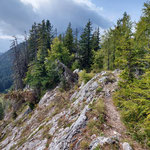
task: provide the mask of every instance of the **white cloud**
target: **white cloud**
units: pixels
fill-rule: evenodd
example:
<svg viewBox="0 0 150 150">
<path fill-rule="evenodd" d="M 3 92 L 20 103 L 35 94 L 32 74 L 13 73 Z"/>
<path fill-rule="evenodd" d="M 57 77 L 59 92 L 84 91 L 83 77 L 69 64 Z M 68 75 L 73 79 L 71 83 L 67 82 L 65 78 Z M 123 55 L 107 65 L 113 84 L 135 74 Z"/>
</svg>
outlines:
<svg viewBox="0 0 150 150">
<path fill-rule="evenodd" d="M 11 40 L 13 39 L 13 37 L 8 35 L 0 35 L 0 39 L 4 39 Z"/>
<path fill-rule="evenodd" d="M 43 3 L 46 3 L 50 0 L 20 0 L 21 2 L 27 5 L 30 4 L 32 5 L 34 11 L 35 11 L 41 7 L 39 6 Z"/>
<path fill-rule="evenodd" d="M 101 13 L 99 12 L 103 11 L 103 7 L 97 7 L 93 2 L 92 4 L 91 0 L 72 0 L 82 5 L 83 3 L 86 7 L 87 6 L 92 10 L 98 12 L 96 13 Z"/>
<path fill-rule="evenodd" d="M 19 0 L 25 4 L 31 4 L 35 12 L 37 9 L 40 9 L 40 6 L 46 4 L 44 5 L 50 4 L 54 1 L 52 0 Z M 91 0 L 70 0 L 68 1 L 73 1 L 79 4 L 87 6 L 92 10 L 97 11 L 97 13 L 98 13 L 103 10 L 103 7 L 97 7 L 93 2 L 92 4 Z"/>
</svg>

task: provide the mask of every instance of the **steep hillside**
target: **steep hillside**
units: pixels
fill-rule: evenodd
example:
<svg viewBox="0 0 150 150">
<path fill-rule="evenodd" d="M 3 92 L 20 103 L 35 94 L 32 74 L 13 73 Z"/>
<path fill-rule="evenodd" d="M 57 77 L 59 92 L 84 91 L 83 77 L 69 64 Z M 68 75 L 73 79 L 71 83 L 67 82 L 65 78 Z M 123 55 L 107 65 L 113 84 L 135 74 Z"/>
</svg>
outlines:
<svg viewBox="0 0 150 150">
<path fill-rule="evenodd" d="M 112 100 L 112 96 L 113 92 L 117 89 L 119 71 L 115 70 L 117 71 L 111 72 L 106 72 L 104 71 L 95 75 L 91 80 L 84 85 L 82 82 L 81 86 L 75 85 L 71 90 L 62 92 L 62 90 L 58 87 L 53 90 L 47 92 L 42 98 L 37 106 L 33 111 L 29 113 L 27 105 L 24 107 L 17 118 L 13 122 L 9 122 L 8 116 L 5 117 L 5 121 L 1 122 L 1 127 L 0 148 L 3 150 L 46 150 L 87 150 L 85 149 L 97 150 L 101 149 L 106 150 L 133 150 L 131 149 L 139 150 L 146 150 L 146 148 L 141 148 L 141 146 L 131 139 L 127 131 L 120 118 L 119 113 L 114 105 Z M 130 143 L 133 147 L 131 148 Z"/>
<path fill-rule="evenodd" d="M 11 49 L 1 55 L 0 56 L 0 93 L 3 92 L 11 87 L 13 83 L 13 79 L 12 75 L 13 71 L 12 69 L 13 59 L 13 50 Z M 23 50 L 23 45 L 24 47 L 23 43 L 19 43 L 17 48 L 20 50 Z"/>
<path fill-rule="evenodd" d="M 12 65 L 13 55 L 12 50 L 10 50 L 6 52 L 1 55 L 0 56 L 0 92 L 2 92 L 6 89 L 10 88 L 10 87 L 12 84 Z"/>
</svg>

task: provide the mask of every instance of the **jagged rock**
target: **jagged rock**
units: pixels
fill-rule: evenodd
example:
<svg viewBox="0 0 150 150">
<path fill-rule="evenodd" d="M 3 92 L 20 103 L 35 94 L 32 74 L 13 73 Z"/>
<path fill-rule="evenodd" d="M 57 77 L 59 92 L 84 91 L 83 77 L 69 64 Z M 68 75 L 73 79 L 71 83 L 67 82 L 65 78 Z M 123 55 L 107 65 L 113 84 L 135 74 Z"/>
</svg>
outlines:
<svg viewBox="0 0 150 150">
<path fill-rule="evenodd" d="M 78 69 L 76 69 L 72 72 L 75 73 L 79 74 L 78 73 L 82 71 Z"/>
<path fill-rule="evenodd" d="M 29 150 L 33 149 L 38 150 L 44 150 L 46 147 L 47 139 L 43 139 L 45 140 L 35 140 L 27 142 L 24 146 L 24 147 L 19 148 L 18 150 Z"/>
<path fill-rule="evenodd" d="M 96 137 L 96 135 L 94 133 L 91 137 L 91 139 L 95 139 Z"/>
<path fill-rule="evenodd" d="M 118 143 L 118 137 L 116 136 L 110 137 L 106 137 L 100 136 L 102 137 L 98 137 L 92 141 L 89 147 L 90 147 L 90 150 L 93 150 L 99 145 L 103 146 L 105 144 L 111 144 Z"/>
<path fill-rule="evenodd" d="M 43 96 L 38 105 L 29 115 L 23 115 L 27 108 L 22 112 L 14 122 L 4 126 L 0 128 L 3 130 L 1 138 L 7 137 L 0 142 L 0 149 L 7 150 L 11 148 L 16 144 L 15 150 L 25 150 L 29 149 L 34 150 L 42 150 L 46 149 L 53 150 L 69 150 L 69 149 L 74 141 L 74 145 L 73 149 L 75 150 L 79 149 L 81 140 L 84 140 L 83 133 L 82 133 L 86 127 L 89 118 L 87 117 L 89 113 L 89 106 L 93 101 L 103 97 L 111 96 L 117 86 L 118 80 L 117 75 L 119 71 L 112 72 L 112 76 L 114 75 L 116 79 L 114 82 L 106 82 L 109 78 L 111 76 L 110 72 L 103 71 L 103 72 L 97 74 L 88 82 L 86 84 L 82 83 L 79 89 L 75 91 L 72 89 L 69 93 L 65 92 L 69 101 L 69 106 L 62 109 L 55 113 L 55 106 L 53 107 L 57 98 L 57 104 L 59 101 L 58 97 L 60 96 L 59 87 L 57 87 L 53 90 L 49 91 Z M 121 136 L 118 130 L 112 129 L 112 136 L 103 136 L 97 137 L 95 134 L 90 137 L 92 141 L 89 147 L 92 150 L 97 146 L 100 145 L 117 143 Z M 123 150 L 133 150 L 128 143 L 123 143 Z M 61 126 L 61 124 L 65 119 L 69 125 Z M 20 122 L 21 118 L 23 120 L 22 124 L 17 126 L 15 123 Z M 46 131 L 46 135 L 49 135 L 51 139 L 43 137 L 43 136 Z M 111 128 L 104 123 L 105 130 Z M 102 88 L 101 92 L 97 94 L 98 87 Z M 93 116 L 93 120 L 97 121 L 98 117 L 97 116 Z M 23 139 L 21 138 L 25 138 L 25 141 L 19 141 Z M 21 146 L 17 144 L 21 142 Z M 50 141 L 49 145 L 46 144 Z M 64 68 L 65 66 L 60 65 Z M 30 116 L 27 118 L 25 117 Z"/>
<path fill-rule="evenodd" d="M 86 83 L 82 82 L 79 88 L 80 89 L 82 89 L 85 84 Z"/>
<path fill-rule="evenodd" d="M 62 68 L 63 72 L 62 74 L 68 83 L 70 83 L 78 81 L 78 74 L 77 73 L 73 73 L 70 69 L 61 62 L 58 60 L 57 59 L 57 64 L 59 68 Z"/>
<path fill-rule="evenodd" d="M 88 104 L 93 98 L 96 92 L 97 87 L 98 89 L 99 84 L 97 78 L 101 76 L 101 74 L 98 74 L 94 77 L 80 89 L 80 91 L 74 94 L 71 98 L 71 99 L 75 99 L 77 100 L 73 103 L 76 105 L 78 105 L 78 103 L 83 101 L 85 98 Z"/>
<path fill-rule="evenodd" d="M 23 115 L 27 115 L 32 112 L 32 109 L 30 108 L 28 108 Z"/>
<path fill-rule="evenodd" d="M 52 99 L 53 101 L 55 97 L 57 92 L 58 87 L 56 87 L 53 91 L 49 91 L 43 96 L 38 105 L 40 107 L 47 106 L 51 103 Z"/>
<path fill-rule="evenodd" d="M 78 119 L 72 124 L 70 128 L 67 128 L 61 131 L 57 136 L 57 137 L 54 138 L 49 147 L 49 150 L 60 150 L 60 149 L 64 150 L 69 148 L 69 145 L 73 136 L 79 132 L 79 130 L 85 126 L 87 117 L 86 116 L 86 112 L 89 110 L 88 105 L 86 106 L 85 107 L 81 113 Z"/>
<path fill-rule="evenodd" d="M 123 150 L 133 150 L 129 143 L 125 142 L 123 144 Z"/>
</svg>

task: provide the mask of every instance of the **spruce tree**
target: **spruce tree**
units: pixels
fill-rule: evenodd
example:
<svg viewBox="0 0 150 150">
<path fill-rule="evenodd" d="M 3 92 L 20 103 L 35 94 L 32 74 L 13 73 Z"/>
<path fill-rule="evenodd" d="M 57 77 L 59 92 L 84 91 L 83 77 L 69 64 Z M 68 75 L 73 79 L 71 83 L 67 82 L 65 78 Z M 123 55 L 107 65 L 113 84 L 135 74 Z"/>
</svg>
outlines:
<svg viewBox="0 0 150 150">
<path fill-rule="evenodd" d="M 69 51 L 71 55 L 73 52 L 73 40 L 74 42 L 73 36 L 73 32 L 71 27 L 71 23 L 70 22 L 66 31 L 66 33 L 64 39 L 64 45 Z"/>
<path fill-rule="evenodd" d="M 74 50 L 73 50 L 76 55 L 79 49 L 79 43 L 78 38 L 79 32 L 77 28 L 76 29 L 74 35 Z"/>
<path fill-rule="evenodd" d="M 146 70 L 147 71 L 150 65 L 150 60 L 149 62 L 150 58 L 150 23 L 149 25 L 150 18 L 149 20 L 150 16 L 150 2 L 148 2 L 144 4 L 143 15 L 140 19 L 140 21 L 136 24 L 135 41 L 135 47 L 138 54 L 137 56 L 139 64 L 138 62 L 138 69 L 137 67 L 139 74 L 143 74 Z"/>
<path fill-rule="evenodd" d="M 46 23 L 46 37 L 47 45 L 47 49 L 49 49 L 50 51 L 51 47 L 51 46 L 54 36 L 53 30 L 53 26 L 51 24 L 49 20 L 47 20 Z"/>
<path fill-rule="evenodd" d="M 100 35 L 99 26 L 94 32 L 92 36 L 92 48 L 95 52 L 96 51 L 100 49 Z"/>
<path fill-rule="evenodd" d="M 36 29 L 37 33 L 34 34 L 34 33 L 30 35 L 29 42 L 32 43 L 33 38 L 36 34 L 36 42 L 37 46 L 36 44 L 35 46 L 33 42 L 33 48 L 35 47 L 37 48 L 36 53 L 36 59 L 32 59 L 34 60 L 31 62 L 30 61 L 30 66 L 27 73 L 26 80 L 25 78 L 26 83 L 30 85 L 36 89 L 38 89 L 38 91 L 37 91 L 39 94 L 40 95 L 42 89 L 44 89 L 48 88 L 48 82 L 46 70 L 45 65 L 44 63 L 46 58 L 48 55 L 48 50 L 51 50 L 51 46 L 53 38 L 53 31 L 51 23 L 47 20 L 46 23 L 44 19 L 41 24 L 36 25 Z M 35 30 L 35 25 L 34 28 Z"/>
<path fill-rule="evenodd" d="M 89 70 L 91 65 L 92 51 L 92 24 L 90 20 L 89 20 L 85 27 L 83 32 L 80 38 L 81 38 L 79 42 L 79 54 L 80 64 L 82 69 L 84 68 L 88 70 Z"/>
<path fill-rule="evenodd" d="M 38 46 L 39 33 L 37 32 L 39 32 L 38 27 L 36 23 L 35 22 L 32 26 L 32 30 L 31 28 L 30 33 L 28 41 L 29 56 L 29 61 L 32 62 L 30 61 L 36 60 L 37 56 Z"/>
</svg>

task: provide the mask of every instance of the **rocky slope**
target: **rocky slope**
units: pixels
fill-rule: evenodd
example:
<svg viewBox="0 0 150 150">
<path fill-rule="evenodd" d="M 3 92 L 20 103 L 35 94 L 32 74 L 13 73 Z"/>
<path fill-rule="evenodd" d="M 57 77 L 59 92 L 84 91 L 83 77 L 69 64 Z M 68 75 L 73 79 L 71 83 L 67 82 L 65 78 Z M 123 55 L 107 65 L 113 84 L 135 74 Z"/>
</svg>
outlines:
<svg viewBox="0 0 150 150">
<path fill-rule="evenodd" d="M 75 85 L 71 90 L 67 91 L 63 91 L 58 87 L 53 90 L 46 93 L 40 101 L 35 110 L 29 113 L 27 111 L 27 106 L 24 107 L 21 112 L 17 119 L 8 123 L 6 117 L 4 122 L 1 123 L 0 149 L 5 150 L 70 150 L 90 149 L 93 150 L 103 149 L 110 150 L 130 150 L 134 149 L 139 150 L 143 150 L 136 142 L 132 141 L 126 133 L 126 129 L 120 120 L 120 116 L 116 108 L 113 104 L 112 97 L 113 92 L 116 90 L 119 78 L 118 79 L 119 71 L 117 70 L 113 72 L 106 72 L 104 71 L 95 75 L 85 86 L 82 82 L 81 86 Z M 132 149 L 131 147 L 128 141 L 132 144 Z"/>
</svg>

